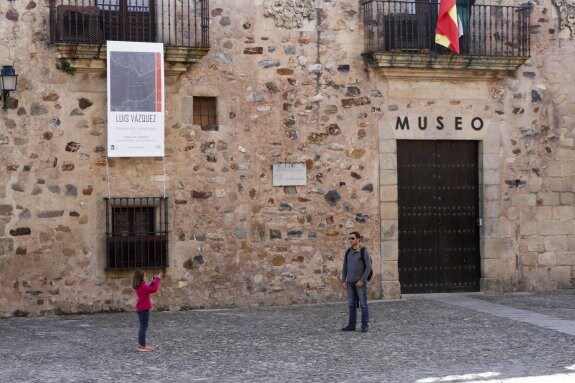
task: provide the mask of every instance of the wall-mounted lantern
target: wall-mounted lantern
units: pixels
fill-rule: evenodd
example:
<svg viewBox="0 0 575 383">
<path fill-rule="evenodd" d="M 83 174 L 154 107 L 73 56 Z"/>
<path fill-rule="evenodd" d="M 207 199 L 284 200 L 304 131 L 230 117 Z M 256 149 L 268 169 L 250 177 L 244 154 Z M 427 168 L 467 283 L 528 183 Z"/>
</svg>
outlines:
<svg viewBox="0 0 575 383">
<path fill-rule="evenodd" d="M 2 92 L 3 108 L 5 111 L 7 108 L 7 100 L 10 92 L 16 90 L 17 83 L 17 79 L 18 75 L 16 74 L 13 66 L 8 65 L 4 65 L 0 71 L 0 91 Z"/>
</svg>

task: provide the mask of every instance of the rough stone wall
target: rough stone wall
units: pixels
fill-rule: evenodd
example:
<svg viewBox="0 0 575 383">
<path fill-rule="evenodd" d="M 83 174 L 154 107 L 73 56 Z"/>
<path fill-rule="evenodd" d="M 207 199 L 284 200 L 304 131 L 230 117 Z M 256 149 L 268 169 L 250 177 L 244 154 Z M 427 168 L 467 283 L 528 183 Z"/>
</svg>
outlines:
<svg viewBox="0 0 575 383">
<path fill-rule="evenodd" d="M 132 309 L 134 303 L 129 273 L 105 272 L 105 196 L 169 196 L 170 263 L 155 305 L 165 309 L 283 304 L 341 300 L 345 297 L 338 280 L 348 231 L 358 230 L 364 234 L 375 263 L 376 274 L 370 290 L 373 298 L 398 296 L 397 249 L 386 242 L 397 238 L 397 201 L 387 177 L 393 177 L 394 139 L 385 139 L 385 121 L 405 109 L 415 114 L 480 112 L 499 134 L 477 138 L 492 148 L 482 160 L 482 178 L 489 180 L 483 190 L 482 273 L 487 291 L 571 288 L 575 261 L 573 122 L 572 56 L 574 44 L 565 31 L 558 31 L 558 14 L 549 2 L 534 5 L 531 35 L 532 58 L 519 71 L 504 80 L 481 85 L 481 95 L 464 97 L 478 90 L 475 82 L 460 82 L 449 88 L 455 94 L 447 100 L 440 94 L 423 97 L 417 89 L 433 89 L 438 83 L 395 82 L 394 89 L 381 73 L 367 68 L 362 58 L 363 40 L 358 1 L 323 1 L 322 9 L 303 19 L 300 27 L 278 26 L 263 0 L 211 0 L 210 53 L 181 77 L 166 77 L 166 155 L 164 159 L 106 159 L 106 74 L 68 74 L 56 69 L 56 49 L 48 44 L 47 7 L 33 2 L 0 2 L 0 64 L 13 64 L 20 75 L 18 90 L 10 95 L 9 110 L 0 113 L 0 316 Z M 306 186 L 272 187 L 272 163 L 306 162 L 308 178 Z M 193 96 L 217 96 L 219 130 L 204 130 L 192 123 Z M 389 89 L 403 90 L 401 98 Z"/>
<path fill-rule="evenodd" d="M 358 5 L 354 2 L 330 2 L 312 19 L 306 18 L 301 28 L 277 28 L 275 18 L 264 16 L 264 3 L 251 1 L 211 1 L 211 52 L 183 76 L 166 79 L 166 159 L 106 159 L 105 75 L 77 74 L 71 76 L 56 69 L 55 49 L 47 45 L 46 8 L 18 3 L 2 4 L 2 51 L 9 51 L 20 76 L 18 90 L 11 95 L 10 107 L 1 117 L 2 144 L 0 259 L 1 280 L 0 309 L 3 315 L 132 309 L 131 273 L 105 272 L 104 240 L 105 223 L 103 198 L 110 196 L 147 196 L 167 194 L 170 199 L 170 261 L 156 305 L 170 309 L 260 304 L 280 304 L 341 300 L 345 294 L 338 281 L 348 231 L 358 230 L 364 234 L 377 268 L 371 295 L 380 298 L 378 238 L 379 232 L 377 184 L 377 131 L 370 118 L 370 98 L 382 96 L 366 79 L 362 57 L 362 36 L 358 31 Z M 192 96 L 218 96 L 219 130 L 207 132 L 192 124 Z M 307 186 L 272 187 L 272 164 L 285 161 L 306 162 L 308 177 Z"/>
<path fill-rule="evenodd" d="M 559 29 L 560 20 L 557 10 L 550 1 L 535 5 L 532 17 L 532 57 L 515 78 L 508 80 L 504 92 L 504 111 L 513 124 L 504 143 L 505 153 L 502 175 L 501 211 L 501 229 L 512 239 L 518 283 L 516 289 L 536 290 L 574 287 L 575 281 L 575 250 L 573 218 L 575 213 L 573 207 L 575 186 L 573 182 L 575 171 L 573 136 L 574 122 L 573 118 L 575 90 L 572 85 L 575 72 L 568 59 L 574 52 L 574 43 L 567 29 Z"/>
</svg>

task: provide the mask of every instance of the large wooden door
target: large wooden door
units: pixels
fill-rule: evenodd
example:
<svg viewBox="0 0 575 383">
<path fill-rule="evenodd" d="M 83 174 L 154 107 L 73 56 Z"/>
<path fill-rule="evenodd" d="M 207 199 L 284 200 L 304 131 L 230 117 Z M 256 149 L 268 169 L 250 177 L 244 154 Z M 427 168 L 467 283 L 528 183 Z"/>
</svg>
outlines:
<svg viewBox="0 0 575 383">
<path fill-rule="evenodd" d="M 397 141 L 399 236 L 399 276 L 402 293 L 418 293 L 479 291 L 480 266 L 478 214 L 478 145 L 476 141 L 434 141 L 403 140 Z"/>
</svg>

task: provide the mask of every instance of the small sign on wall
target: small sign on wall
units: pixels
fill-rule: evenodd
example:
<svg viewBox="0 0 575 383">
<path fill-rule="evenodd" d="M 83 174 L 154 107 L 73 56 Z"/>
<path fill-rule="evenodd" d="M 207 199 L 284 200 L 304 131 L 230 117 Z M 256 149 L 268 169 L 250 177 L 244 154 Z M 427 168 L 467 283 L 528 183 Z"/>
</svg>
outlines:
<svg viewBox="0 0 575 383">
<path fill-rule="evenodd" d="M 273 186 L 293 186 L 306 185 L 306 177 L 307 173 L 306 164 L 304 163 L 277 163 L 273 165 Z"/>
</svg>

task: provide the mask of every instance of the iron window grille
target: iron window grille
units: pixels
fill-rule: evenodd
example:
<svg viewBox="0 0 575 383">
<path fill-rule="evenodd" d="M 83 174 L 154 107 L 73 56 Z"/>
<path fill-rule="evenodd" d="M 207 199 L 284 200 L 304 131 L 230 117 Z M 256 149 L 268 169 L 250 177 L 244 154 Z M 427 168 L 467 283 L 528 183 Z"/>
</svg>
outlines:
<svg viewBox="0 0 575 383">
<path fill-rule="evenodd" d="M 141 268 L 163 268 L 168 267 L 168 197 L 117 197 L 115 198 L 105 198 L 106 208 L 106 269 L 115 270 Z"/>
<path fill-rule="evenodd" d="M 217 97 L 193 97 L 193 124 L 203 126 L 218 126 L 217 113 Z"/>
<path fill-rule="evenodd" d="M 57 29 L 64 40 L 72 42 L 97 42 L 105 38 L 102 30 L 99 17 L 100 11 L 97 7 L 93 6 L 61 5 L 56 8 Z"/>
<path fill-rule="evenodd" d="M 56 43 L 75 44 L 79 43 L 96 45 L 105 44 L 107 40 L 149 42 L 162 42 L 167 46 L 193 48 L 209 48 L 209 0 L 189 0 L 185 1 L 165 0 L 48 0 L 49 6 L 50 43 Z"/>
</svg>

